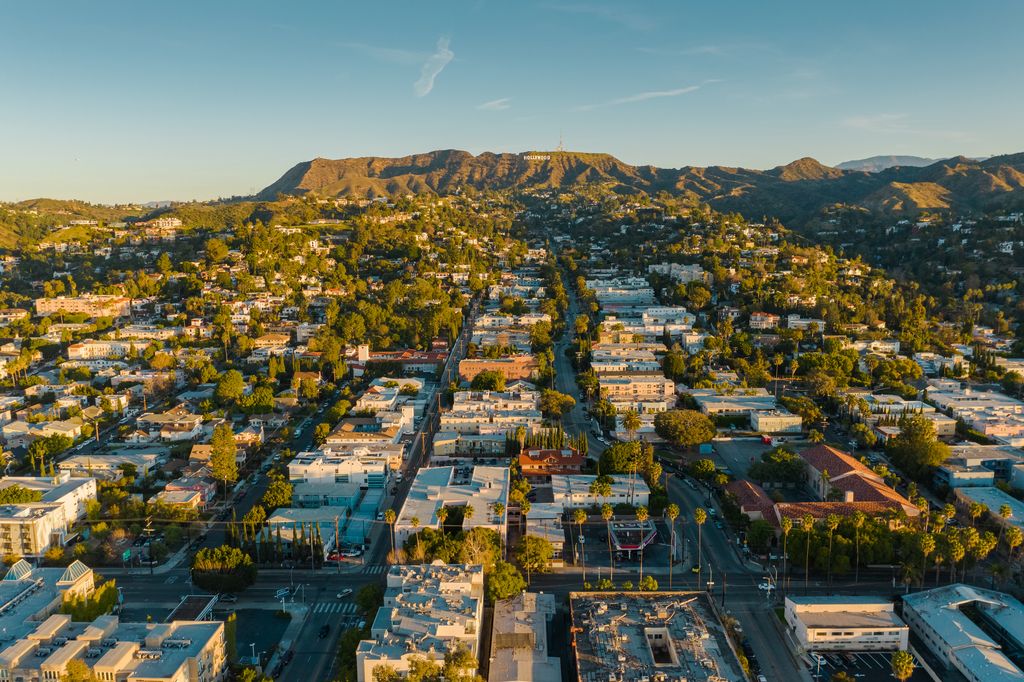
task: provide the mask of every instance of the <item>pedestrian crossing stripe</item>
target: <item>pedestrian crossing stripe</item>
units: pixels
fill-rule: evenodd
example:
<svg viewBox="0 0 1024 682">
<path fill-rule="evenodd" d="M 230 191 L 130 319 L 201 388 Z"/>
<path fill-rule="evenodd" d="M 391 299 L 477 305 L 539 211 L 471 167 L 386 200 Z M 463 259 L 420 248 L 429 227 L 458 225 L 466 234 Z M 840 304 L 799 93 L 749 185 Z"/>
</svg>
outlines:
<svg viewBox="0 0 1024 682">
<path fill-rule="evenodd" d="M 378 565 L 371 565 L 363 567 L 362 573 L 367 574 L 374 575 L 382 573 L 387 571 L 389 567 L 384 565 Z"/>
<path fill-rule="evenodd" d="M 332 602 L 318 602 L 313 608 L 313 613 L 324 614 L 332 614 L 336 613 L 340 615 L 353 614 L 357 612 L 357 607 L 354 603 Z"/>
</svg>

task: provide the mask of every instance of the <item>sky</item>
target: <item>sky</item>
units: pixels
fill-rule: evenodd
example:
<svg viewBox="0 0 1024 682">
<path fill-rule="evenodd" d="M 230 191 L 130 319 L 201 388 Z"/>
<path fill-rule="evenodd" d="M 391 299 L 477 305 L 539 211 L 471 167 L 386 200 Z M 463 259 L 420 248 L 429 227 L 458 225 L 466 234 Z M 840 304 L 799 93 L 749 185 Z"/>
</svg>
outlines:
<svg viewBox="0 0 1024 682">
<path fill-rule="evenodd" d="M 0 26 L 0 200 L 20 200 L 42 196 L 104 202 L 207 199 L 252 193 L 271 183 L 296 163 L 316 157 L 396 156 L 447 148 L 497 152 L 554 149 L 561 139 L 568 150 L 609 153 L 629 163 L 671 167 L 717 165 L 770 168 L 808 155 L 828 164 L 880 154 L 984 156 L 1024 151 L 1024 39 L 1024 3 L 1014 0 L 860 0 L 855 3 L 792 0 L 621 2 L 563 0 L 368 2 L 176 1 L 172 3 L 44 0 L 4 3 Z"/>
</svg>

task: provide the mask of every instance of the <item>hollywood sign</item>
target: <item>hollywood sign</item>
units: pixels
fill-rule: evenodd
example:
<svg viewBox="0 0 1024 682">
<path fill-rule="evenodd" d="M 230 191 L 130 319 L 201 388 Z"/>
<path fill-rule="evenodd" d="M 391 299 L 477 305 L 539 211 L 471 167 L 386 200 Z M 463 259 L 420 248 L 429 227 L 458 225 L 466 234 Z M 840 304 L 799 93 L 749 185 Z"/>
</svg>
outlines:
<svg viewBox="0 0 1024 682">
<path fill-rule="evenodd" d="M 546 161 L 551 159 L 551 155 L 528 154 L 523 157 L 526 160 Z"/>
</svg>

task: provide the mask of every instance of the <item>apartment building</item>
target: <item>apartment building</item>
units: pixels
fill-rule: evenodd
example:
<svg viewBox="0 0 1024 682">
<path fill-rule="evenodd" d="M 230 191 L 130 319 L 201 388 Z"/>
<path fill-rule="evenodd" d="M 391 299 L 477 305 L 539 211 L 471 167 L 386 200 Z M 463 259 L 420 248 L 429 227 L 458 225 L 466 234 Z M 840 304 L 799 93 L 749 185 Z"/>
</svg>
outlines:
<svg viewBox="0 0 1024 682">
<path fill-rule="evenodd" d="M 390 473 L 390 465 L 388 456 L 371 454 L 365 450 L 358 454 L 345 455 L 328 453 L 323 451 L 300 452 L 288 463 L 289 479 L 293 484 L 315 484 L 319 485 L 342 484 L 355 484 L 361 487 L 378 489 L 386 487 Z"/>
<path fill-rule="evenodd" d="M 623 376 L 605 376 L 599 377 L 599 385 L 602 396 L 613 402 L 625 400 L 667 400 L 675 397 L 675 383 L 663 376 L 633 375 Z"/>
<path fill-rule="evenodd" d="M 486 358 L 469 358 L 461 360 L 459 364 L 459 376 L 466 381 L 472 381 L 479 373 L 487 371 L 495 371 L 501 373 L 507 381 L 526 380 L 533 378 L 539 369 L 539 364 L 535 356 L 526 354 L 507 357 L 490 359 Z"/>
<path fill-rule="evenodd" d="M 60 313 L 71 314 L 81 313 L 93 317 L 120 317 L 130 315 L 130 298 L 114 295 L 84 295 L 75 297 L 37 298 L 34 303 L 37 315 L 46 316 Z"/>
<path fill-rule="evenodd" d="M 370 638 L 359 643 L 356 650 L 357 682 L 373 682 L 375 668 L 386 666 L 401 674 L 408 672 L 412 658 L 438 657 L 455 646 L 464 647 L 475 657 L 479 658 L 483 633 L 484 586 L 483 566 L 478 565 L 449 564 L 393 566 L 388 573 L 383 605 L 370 627 Z"/>
<path fill-rule="evenodd" d="M 506 535 L 508 494 L 511 473 L 507 467 L 481 466 L 460 468 L 451 466 L 439 467 L 421 468 L 417 472 L 395 524 L 394 531 L 399 547 L 419 528 L 439 528 L 441 524 L 436 512 L 443 507 L 462 507 L 465 513 L 467 507 L 472 507 L 472 512 L 464 514 L 463 527 L 466 531 L 477 527 L 489 528 L 495 531 L 504 539 Z M 497 504 L 502 505 L 498 514 L 493 506 Z"/>
<path fill-rule="evenodd" d="M 548 625 L 552 620 L 556 611 L 555 595 L 548 593 L 521 592 L 518 596 L 495 602 L 491 639 L 488 682 L 561 682 L 561 661 L 550 649 L 547 634 Z"/>
</svg>

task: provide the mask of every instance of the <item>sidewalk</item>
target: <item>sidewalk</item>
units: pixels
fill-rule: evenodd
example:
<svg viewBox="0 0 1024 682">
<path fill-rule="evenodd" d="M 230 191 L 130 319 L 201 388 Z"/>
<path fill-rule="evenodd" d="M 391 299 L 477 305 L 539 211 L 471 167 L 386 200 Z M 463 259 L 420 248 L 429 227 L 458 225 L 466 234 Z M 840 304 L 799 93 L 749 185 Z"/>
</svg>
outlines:
<svg viewBox="0 0 1024 682">
<path fill-rule="evenodd" d="M 310 609 L 306 604 L 286 603 L 285 610 L 291 614 L 291 619 L 270 659 L 264 669 L 266 671 L 273 671 L 281 657 L 287 652 L 298 637 L 304 625 Z"/>
</svg>

